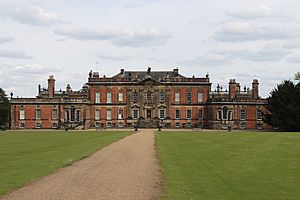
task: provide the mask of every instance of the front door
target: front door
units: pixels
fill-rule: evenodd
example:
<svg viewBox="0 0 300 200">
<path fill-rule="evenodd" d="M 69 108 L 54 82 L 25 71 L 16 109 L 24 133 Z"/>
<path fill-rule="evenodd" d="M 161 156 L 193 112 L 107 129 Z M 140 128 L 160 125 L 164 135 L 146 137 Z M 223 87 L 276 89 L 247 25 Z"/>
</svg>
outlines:
<svg viewBox="0 0 300 200">
<path fill-rule="evenodd" d="M 147 119 L 151 119 L 152 115 L 152 113 L 151 109 L 147 109 Z"/>
</svg>

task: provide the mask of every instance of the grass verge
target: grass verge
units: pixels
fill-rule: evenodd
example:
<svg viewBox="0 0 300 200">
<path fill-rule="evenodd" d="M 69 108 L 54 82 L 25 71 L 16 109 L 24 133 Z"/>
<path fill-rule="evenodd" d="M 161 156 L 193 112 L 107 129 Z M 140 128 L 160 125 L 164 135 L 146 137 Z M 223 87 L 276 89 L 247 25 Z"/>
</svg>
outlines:
<svg viewBox="0 0 300 200">
<path fill-rule="evenodd" d="M 63 131 L 8 131 L 0 134 L 0 196 L 7 192 L 11 191 L 37 178 L 48 174 L 60 168 L 71 164 L 75 161 L 79 160 L 91 154 L 105 146 L 113 142 L 130 134 L 130 132 L 91 132 L 71 131 L 67 132 Z"/>
<path fill-rule="evenodd" d="M 203 132 L 199 133 L 191 132 L 162 132 L 156 135 L 156 141 L 163 173 L 164 177 L 164 187 L 165 193 L 161 199 L 177 200 L 187 199 L 200 200 L 213 200 L 218 199 L 227 200 L 266 200 L 299 199 L 300 193 L 300 133 L 292 133 L 234 132 L 230 133 L 224 132 Z"/>
</svg>

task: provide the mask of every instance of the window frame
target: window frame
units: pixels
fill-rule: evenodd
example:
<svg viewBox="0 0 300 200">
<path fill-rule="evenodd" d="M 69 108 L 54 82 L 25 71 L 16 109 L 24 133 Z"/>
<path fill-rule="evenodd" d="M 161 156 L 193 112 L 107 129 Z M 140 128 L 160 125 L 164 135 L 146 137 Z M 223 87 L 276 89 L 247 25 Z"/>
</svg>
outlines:
<svg viewBox="0 0 300 200">
<path fill-rule="evenodd" d="M 96 92 L 95 95 L 95 103 L 101 103 L 101 96 L 100 92 Z"/>
</svg>

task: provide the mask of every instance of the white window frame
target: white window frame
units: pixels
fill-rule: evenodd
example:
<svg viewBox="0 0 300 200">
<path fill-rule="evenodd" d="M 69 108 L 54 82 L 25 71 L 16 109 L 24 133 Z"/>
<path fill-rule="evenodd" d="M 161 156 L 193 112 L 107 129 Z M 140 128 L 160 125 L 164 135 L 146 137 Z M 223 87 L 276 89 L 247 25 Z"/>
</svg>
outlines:
<svg viewBox="0 0 300 200">
<path fill-rule="evenodd" d="M 180 92 L 176 92 L 175 95 L 175 101 L 176 103 L 180 103 Z"/>
<path fill-rule="evenodd" d="M 95 111 L 95 120 L 100 120 L 100 110 L 98 109 L 96 110 Z"/>
<path fill-rule="evenodd" d="M 36 120 L 41 120 L 41 117 L 42 113 L 41 109 L 36 109 L 36 113 L 35 111 L 36 116 L 35 114 Z"/>
<path fill-rule="evenodd" d="M 112 93 L 111 92 L 107 92 L 107 96 L 106 94 L 107 98 L 106 104 L 107 103 L 112 103 Z"/>
<path fill-rule="evenodd" d="M 119 102 L 123 102 L 124 101 L 123 98 L 124 97 L 123 92 L 119 92 L 118 95 L 118 100 Z"/>
<path fill-rule="evenodd" d="M 191 109 L 187 109 L 186 112 L 186 119 L 191 120 L 192 118 L 192 110 Z"/>
<path fill-rule="evenodd" d="M 133 119 L 138 119 L 139 117 L 139 110 L 137 109 L 133 109 L 132 112 Z M 136 112 L 137 113 L 135 113 L 135 112 Z M 136 114 L 136 117 L 135 115 Z"/>
<path fill-rule="evenodd" d="M 101 97 L 99 92 L 96 92 L 95 95 L 95 103 L 101 103 L 101 101 L 100 97 Z"/>
<path fill-rule="evenodd" d="M 139 96 L 138 92 L 134 92 L 133 95 L 133 100 L 134 102 L 138 101 L 139 97 Z"/>
<path fill-rule="evenodd" d="M 203 109 L 199 109 L 198 112 L 198 119 L 203 119 Z"/>
<path fill-rule="evenodd" d="M 263 115 L 261 110 L 259 109 L 257 109 L 256 112 L 256 118 L 259 122 L 260 121 L 263 119 Z M 259 115 L 259 113 L 260 113 L 260 114 Z"/>
<path fill-rule="evenodd" d="M 25 120 L 25 109 L 20 109 L 19 114 L 19 119 L 21 120 Z"/>
<path fill-rule="evenodd" d="M 186 92 L 186 102 L 188 103 L 192 103 L 192 92 Z M 189 100 L 189 98 L 190 98 L 190 99 Z"/>
<path fill-rule="evenodd" d="M 109 108 L 106 112 L 106 119 L 108 120 L 112 120 L 112 110 L 110 109 Z"/>
<path fill-rule="evenodd" d="M 118 111 L 118 119 L 124 119 L 124 111 L 121 107 Z M 122 111 L 122 112 L 121 113 L 121 111 Z"/>
<path fill-rule="evenodd" d="M 58 109 L 53 109 L 52 112 L 52 119 L 58 119 Z"/>
<path fill-rule="evenodd" d="M 180 110 L 179 109 L 175 109 L 175 119 L 180 119 Z M 179 112 L 177 113 L 177 111 Z M 178 115 L 177 115 L 178 114 Z"/>
<path fill-rule="evenodd" d="M 159 95 L 159 100 L 160 102 L 164 102 L 165 100 L 165 93 L 164 92 L 160 92 Z"/>
<path fill-rule="evenodd" d="M 246 110 L 245 109 L 241 109 L 240 112 L 240 120 L 244 120 L 242 121 L 246 120 Z"/>
<path fill-rule="evenodd" d="M 164 109 L 160 109 L 159 112 L 159 117 L 160 119 L 164 119 L 165 117 L 165 110 Z"/>
<path fill-rule="evenodd" d="M 201 103 L 203 102 L 203 92 L 198 92 L 198 102 Z"/>
</svg>

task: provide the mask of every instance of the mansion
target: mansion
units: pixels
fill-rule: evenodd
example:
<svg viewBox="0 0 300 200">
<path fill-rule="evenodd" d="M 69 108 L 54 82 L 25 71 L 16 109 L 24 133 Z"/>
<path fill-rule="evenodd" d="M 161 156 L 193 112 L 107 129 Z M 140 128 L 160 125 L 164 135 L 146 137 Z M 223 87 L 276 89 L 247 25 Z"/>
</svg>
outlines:
<svg viewBox="0 0 300 200">
<path fill-rule="evenodd" d="M 222 129 L 258 129 L 271 128 L 263 120 L 264 107 L 268 101 L 259 97 L 259 81 L 254 78 L 251 88 L 242 87 L 233 79 L 229 80 L 228 90 L 224 90 L 218 85 L 216 89 L 212 91 L 209 75 L 202 77 L 186 77 L 179 73 L 178 68 L 171 71 L 152 71 L 150 67 L 144 71 L 128 71 L 121 69 L 119 73 L 112 77 L 100 76 L 98 72 L 89 72 L 88 81 L 80 90 L 74 91 L 68 83 L 65 91 L 55 89 L 55 80 L 53 76 L 49 76 L 47 88 L 38 87 L 38 95 L 34 98 L 11 98 L 10 129 L 26 129 L 43 128 L 47 129 L 72 128 L 80 129 L 99 128 L 122 128 L 126 127 L 153 128 L 160 126 L 164 128 L 199 128 Z"/>
</svg>

